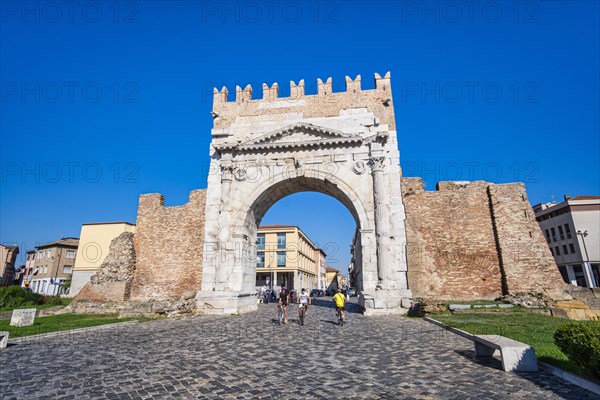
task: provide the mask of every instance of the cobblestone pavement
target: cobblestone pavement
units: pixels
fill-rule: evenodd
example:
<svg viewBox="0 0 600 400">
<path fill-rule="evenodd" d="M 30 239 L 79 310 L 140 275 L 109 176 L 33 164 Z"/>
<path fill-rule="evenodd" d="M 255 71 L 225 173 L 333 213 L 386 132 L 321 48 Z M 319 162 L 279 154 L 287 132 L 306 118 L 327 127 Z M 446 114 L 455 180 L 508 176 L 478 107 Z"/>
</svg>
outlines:
<svg viewBox="0 0 600 400">
<path fill-rule="evenodd" d="M 0 398 L 7 400 L 39 398 L 67 399 L 242 398 L 260 398 L 303 399 L 307 398 L 424 399 L 593 399 L 595 395 L 546 373 L 505 373 L 499 369 L 500 362 L 494 359 L 483 362 L 475 359 L 472 342 L 421 320 L 395 316 L 363 317 L 351 304 L 347 326 L 337 327 L 331 302 L 320 301 L 309 309 L 305 326 L 299 326 L 295 305 L 290 308 L 290 324 L 279 327 L 276 323 L 275 304 L 259 305 L 259 311 L 241 316 L 198 316 L 180 320 L 168 320 L 116 326 L 88 332 L 14 344 L 0 352 Z"/>
</svg>

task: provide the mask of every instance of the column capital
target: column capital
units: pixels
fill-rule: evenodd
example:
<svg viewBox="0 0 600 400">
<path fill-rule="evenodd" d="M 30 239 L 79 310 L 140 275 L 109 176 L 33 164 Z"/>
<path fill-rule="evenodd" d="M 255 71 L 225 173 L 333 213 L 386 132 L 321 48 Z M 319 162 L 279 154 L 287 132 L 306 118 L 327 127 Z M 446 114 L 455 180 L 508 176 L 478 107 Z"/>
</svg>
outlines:
<svg viewBox="0 0 600 400">
<path fill-rule="evenodd" d="M 384 168 L 385 164 L 386 157 L 384 156 L 374 156 L 376 157 L 371 157 L 369 161 L 369 164 L 373 173 L 380 172 L 382 172 Z"/>
</svg>

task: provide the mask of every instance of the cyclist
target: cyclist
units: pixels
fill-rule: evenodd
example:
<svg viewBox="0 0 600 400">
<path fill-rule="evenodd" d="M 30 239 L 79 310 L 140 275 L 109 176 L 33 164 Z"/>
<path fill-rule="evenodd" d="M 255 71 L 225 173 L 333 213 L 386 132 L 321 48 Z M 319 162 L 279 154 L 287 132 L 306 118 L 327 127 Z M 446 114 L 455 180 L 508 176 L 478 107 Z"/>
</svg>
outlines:
<svg viewBox="0 0 600 400">
<path fill-rule="evenodd" d="M 283 285 L 282 285 L 279 299 L 279 303 L 278 307 L 282 307 L 283 311 L 284 324 L 287 324 L 287 307 L 289 300 L 289 293 Z"/>
<path fill-rule="evenodd" d="M 300 305 L 298 309 L 298 314 L 300 318 L 300 316 L 302 307 L 304 307 L 304 315 L 306 319 L 306 317 L 309 303 L 310 304 L 311 304 L 311 300 L 309 294 L 307 293 L 305 288 L 302 288 L 301 293 L 298 297 L 298 298 Z"/>
<path fill-rule="evenodd" d="M 339 288 L 338 287 L 337 292 L 333 297 L 333 302 L 334 300 L 336 308 L 336 312 L 341 314 L 341 317 L 344 322 L 345 320 L 345 305 L 346 299 L 342 292 L 343 291 Z"/>
</svg>

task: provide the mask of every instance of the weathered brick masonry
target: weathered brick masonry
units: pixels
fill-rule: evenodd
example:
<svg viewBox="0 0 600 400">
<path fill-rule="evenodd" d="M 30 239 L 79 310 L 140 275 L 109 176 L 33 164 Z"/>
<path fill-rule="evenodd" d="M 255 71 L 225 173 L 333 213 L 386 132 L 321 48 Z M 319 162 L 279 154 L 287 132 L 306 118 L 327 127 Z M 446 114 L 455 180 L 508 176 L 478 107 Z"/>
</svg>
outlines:
<svg viewBox="0 0 600 400">
<path fill-rule="evenodd" d="M 530 205 L 523 182 L 497 185 L 489 184 L 487 189 L 491 204 L 492 215 L 494 219 L 499 251 L 505 275 L 507 289 L 511 293 L 531 291 L 540 293 L 547 289 L 554 289 L 566 287 L 564 283 Z"/>
<path fill-rule="evenodd" d="M 545 289 L 564 287 L 552 257 L 534 217 L 526 195 L 524 185 L 520 183 L 497 185 L 482 181 L 472 182 L 440 182 L 436 192 L 426 192 L 421 178 L 403 178 L 401 183 L 407 218 L 407 256 L 409 285 L 415 297 L 443 300 L 454 300 L 491 299 L 506 293 L 534 291 L 541 292 Z"/>
<path fill-rule="evenodd" d="M 164 207 L 164 195 L 158 194 L 140 195 L 135 236 L 136 268 L 131 291 L 131 300 L 176 300 L 189 293 L 198 291 L 201 285 L 206 194 L 206 190 L 195 190 L 190 193 L 188 204 L 180 206 Z"/>
</svg>

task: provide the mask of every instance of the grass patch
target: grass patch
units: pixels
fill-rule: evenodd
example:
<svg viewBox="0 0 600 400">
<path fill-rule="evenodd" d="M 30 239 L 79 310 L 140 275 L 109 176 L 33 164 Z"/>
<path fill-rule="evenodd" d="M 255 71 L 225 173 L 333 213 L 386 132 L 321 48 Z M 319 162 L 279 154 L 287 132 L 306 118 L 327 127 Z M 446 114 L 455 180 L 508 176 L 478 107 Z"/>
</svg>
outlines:
<svg viewBox="0 0 600 400">
<path fill-rule="evenodd" d="M 453 327 L 475 334 L 494 334 L 503 336 L 534 346 L 536 355 L 540 361 L 549 363 L 578 374 L 578 369 L 556 345 L 553 336 L 555 331 L 561 326 L 569 322 L 569 320 L 540 314 L 517 312 L 491 313 L 476 313 L 470 312 L 453 314 L 443 313 L 432 313 L 431 317 Z"/>
<path fill-rule="evenodd" d="M 118 323 L 132 320 L 145 321 L 152 318 L 118 318 L 117 314 L 79 314 L 70 313 L 57 315 L 35 318 L 33 326 L 20 327 L 10 326 L 10 320 L 0 320 L 0 331 L 8 331 L 10 334 L 10 338 L 14 338 L 67 330 L 97 326 L 101 325 Z"/>
</svg>

